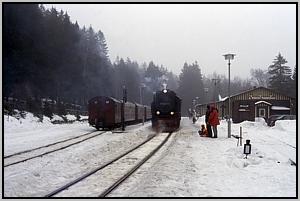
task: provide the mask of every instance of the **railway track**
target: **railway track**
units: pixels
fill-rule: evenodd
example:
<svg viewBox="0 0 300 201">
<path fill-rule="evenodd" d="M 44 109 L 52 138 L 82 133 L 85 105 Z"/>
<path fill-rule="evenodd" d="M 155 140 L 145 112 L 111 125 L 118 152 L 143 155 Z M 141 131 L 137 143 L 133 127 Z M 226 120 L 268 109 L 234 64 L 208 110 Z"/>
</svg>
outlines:
<svg viewBox="0 0 300 201">
<path fill-rule="evenodd" d="M 291 155 L 286 153 L 281 150 L 280 153 L 282 155 L 289 161 L 292 166 L 297 166 L 296 159 L 297 161 L 296 156 L 297 149 L 296 146 L 290 144 L 284 141 L 277 138 L 274 142 L 274 140 L 273 138 L 269 138 L 268 142 L 266 139 L 261 139 L 262 142 L 266 145 L 272 145 L 275 141 L 281 143 L 278 145 L 280 145 L 286 149 L 287 147 L 292 150 L 294 150 L 288 153 L 290 153 L 295 152 L 295 156 Z M 269 141 L 270 139 L 273 140 L 271 144 Z"/>
<path fill-rule="evenodd" d="M 71 197 L 75 195 L 74 193 L 90 191 L 89 186 L 91 185 L 96 186 L 97 192 L 93 192 L 91 196 L 96 197 L 104 197 L 108 195 L 130 176 L 150 158 L 167 142 L 171 135 L 171 133 L 165 133 L 158 136 L 154 135 L 138 145 L 134 147 L 125 153 L 120 155 L 112 160 L 100 166 L 57 189 L 44 196 L 47 197 Z"/>
<path fill-rule="evenodd" d="M 106 132 L 92 131 L 94 132 L 90 132 L 74 137 L 63 140 L 57 142 L 31 149 L 16 153 L 10 155 L 4 156 L 4 167 L 12 166 L 13 165 L 33 159 L 58 151 L 80 143 L 98 136 L 103 134 Z"/>
</svg>

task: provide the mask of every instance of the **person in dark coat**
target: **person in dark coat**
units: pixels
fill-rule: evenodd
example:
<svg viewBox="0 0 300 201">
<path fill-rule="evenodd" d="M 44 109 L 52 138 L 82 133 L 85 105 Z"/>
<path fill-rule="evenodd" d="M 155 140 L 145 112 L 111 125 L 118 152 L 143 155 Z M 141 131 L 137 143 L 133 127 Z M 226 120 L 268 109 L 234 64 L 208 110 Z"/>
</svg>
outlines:
<svg viewBox="0 0 300 201">
<path fill-rule="evenodd" d="M 218 111 L 217 108 L 213 107 L 215 106 L 210 106 L 211 110 L 209 111 L 211 111 L 209 115 L 208 122 L 211 126 L 212 126 L 214 135 L 213 138 L 217 138 L 217 125 L 219 125 L 220 124 L 218 115 Z"/>
<path fill-rule="evenodd" d="M 209 120 L 210 112 L 211 112 L 210 107 L 211 106 L 207 105 L 207 108 L 205 116 L 205 121 L 208 134 L 208 137 L 212 137 L 212 133 L 211 126 L 208 121 Z"/>
</svg>

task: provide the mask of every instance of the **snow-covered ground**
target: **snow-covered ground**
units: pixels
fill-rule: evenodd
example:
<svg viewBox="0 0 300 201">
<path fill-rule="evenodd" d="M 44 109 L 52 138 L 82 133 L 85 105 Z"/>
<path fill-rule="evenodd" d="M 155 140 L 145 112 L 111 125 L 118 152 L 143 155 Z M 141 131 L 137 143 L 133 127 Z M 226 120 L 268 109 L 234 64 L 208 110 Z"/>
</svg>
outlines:
<svg viewBox="0 0 300 201">
<path fill-rule="evenodd" d="M 246 139 L 251 139 L 252 153 L 245 159 L 242 146 L 237 146 L 237 139 L 227 137 L 227 122 L 222 120 L 218 130 L 218 138 L 199 137 L 197 131 L 204 120 L 202 116 L 194 125 L 188 118 L 182 118 L 180 130 L 173 135 L 168 143 L 159 152 L 137 171 L 116 190 L 109 196 L 118 197 L 296 197 L 296 166 L 292 166 L 289 159 L 296 161 L 296 120 L 277 121 L 274 127 L 268 127 L 264 121 L 259 119 L 255 122 L 243 122 L 239 124 L 232 124 L 232 134 L 238 135 L 242 126 L 244 144 Z M 4 168 L 4 197 L 42 197 L 53 190 L 85 173 L 142 141 L 154 133 L 151 129 L 151 125 L 148 121 L 145 125 L 140 124 L 126 127 L 126 133 L 108 132 L 104 134 L 57 152 Z M 51 124 L 50 120 L 45 119 L 43 123 L 39 123 L 31 114 L 27 114 L 25 119 L 18 120 L 13 117 L 4 116 L 4 155 L 7 155 L 59 141 L 95 130 L 86 122 L 75 122 L 71 124 Z M 95 192 L 95 187 L 92 185 L 85 188 Z M 73 197 L 82 196 L 82 192 L 73 193 Z"/>
</svg>

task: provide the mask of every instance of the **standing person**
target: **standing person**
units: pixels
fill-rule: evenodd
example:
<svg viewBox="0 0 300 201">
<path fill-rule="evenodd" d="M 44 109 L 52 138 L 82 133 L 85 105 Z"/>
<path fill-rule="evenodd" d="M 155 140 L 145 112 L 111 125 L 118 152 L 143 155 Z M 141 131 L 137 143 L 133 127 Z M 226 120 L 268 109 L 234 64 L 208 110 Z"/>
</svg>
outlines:
<svg viewBox="0 0 300 201">
<path fill-rule="evenodd" d="M 194 109 L 192 113 L 192 120 L 194 125 L 197 120 L 196 117 L 196 111 Z"/>
<path fill-rule="evenodd" d="M 212 133 L 211 126 L 208 121 L 209 119 L 210 114 L 211 110 L 210 112 L 210 107 L 211 106 L 207 105 L 207 108 L 205 116 L 205 121 L 208 134 L 208 137 L 212 137 Z"/>
<path fill-rule="evenodd" d="M 188 114 L 190 120 L 192 117 L 192 113 L 191 108 L 188 109 Z"/>
<path fill-rule="evenodd" d="M 218 113 L 217 107 L 216 109 L 214 106 L 210 106 L 211 110 L 208 121 L 211 126 L 212 126 L 214 135 L 213 138 L 217 138 L 217 125 L 219 125 L 220 124 L 218 116 L 219 116 Z"/>
</svg>

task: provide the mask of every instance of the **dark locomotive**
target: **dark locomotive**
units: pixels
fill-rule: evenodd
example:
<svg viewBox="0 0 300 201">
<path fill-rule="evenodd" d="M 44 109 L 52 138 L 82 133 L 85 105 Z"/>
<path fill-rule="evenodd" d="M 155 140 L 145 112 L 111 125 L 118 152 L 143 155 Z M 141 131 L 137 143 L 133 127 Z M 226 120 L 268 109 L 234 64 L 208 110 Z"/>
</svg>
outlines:
<svg viewBox="0 0 300 201">
<path fill-rule="evenodd" d="M 180 125 L 181 115 L 181 100 L 176 94 L 173 90 L 165 89 L 161 91 L 157 91 L 154 96 L 153 101 L 151 105 L 152 121 L 152 128 L 153 128 L 157 131 L 167 132 L 171 132 L 176 130 L 178 129 Z"/>
<path fill-rule="evenodd" d="M 98 96 L 89 100 L 88 105 L 88 113 L 89 119 L 88 117 L 89 124 L 97 129 L 97 130 L 102 129 L 113 129 L 122 126 L 122 118 L 121 114 L 122 108 L 122 101 L 120 101 L 111 97 Z M 143 121 L 143 117 L 145 121 L 152 119 L 151 118 L 151 110 L 149 106 L 145 106 L 135 103 L 125 102 L 124 107 L 124 123 L 127 125 L 138 123 Z"/>
</svg>

